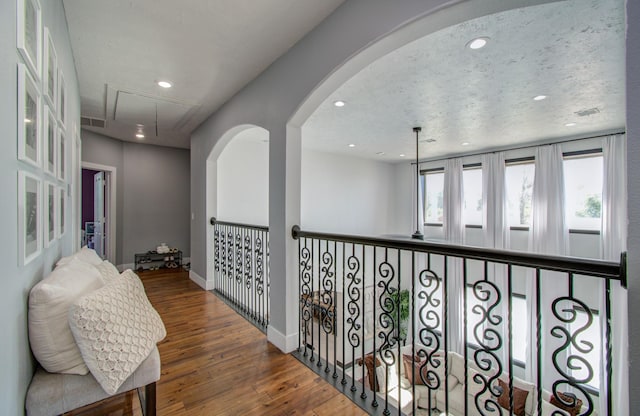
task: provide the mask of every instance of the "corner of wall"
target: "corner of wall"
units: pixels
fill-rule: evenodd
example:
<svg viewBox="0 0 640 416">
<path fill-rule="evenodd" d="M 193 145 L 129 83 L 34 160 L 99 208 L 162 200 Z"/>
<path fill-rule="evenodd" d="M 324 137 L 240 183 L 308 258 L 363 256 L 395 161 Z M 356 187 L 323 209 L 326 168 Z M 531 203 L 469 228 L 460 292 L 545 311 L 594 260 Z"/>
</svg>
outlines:
<svg viewBox="0 0 640 416">
<path fill-rule="evenodd" d="M 287 354 L 293 352 L 298 346 L 298 332 L 291 334 L 287 335 L 283 334 L 274 328 L 273 326 L 269 325 L 267 328 L 267 337 L 268 341 L 282 351 L 282 352 Z"/>
<path fill-rule="evenodd" d="M 214 289 L 214 286 L 213 281 L 209 281 L 199 275 L 194 271 L 190 269 L 189 274 L 189 278 L 195 283 L 203 289 L 208 291 Z"/>
</svg>

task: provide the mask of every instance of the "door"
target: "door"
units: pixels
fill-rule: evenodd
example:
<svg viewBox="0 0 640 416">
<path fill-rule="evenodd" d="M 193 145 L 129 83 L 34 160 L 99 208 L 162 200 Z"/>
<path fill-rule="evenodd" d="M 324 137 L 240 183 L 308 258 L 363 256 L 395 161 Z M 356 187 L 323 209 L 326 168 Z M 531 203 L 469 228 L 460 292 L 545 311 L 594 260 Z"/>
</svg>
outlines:
<svg viewBox="0 0 640 416">
<path fill-rule="evenodd" d="M 104 172 L 99 172 L 94 175 L 94 249 L 99 256 L 104 259 L 105 257 L 105 211 L 104 207 L 105 189 L 106 182 Z"/>
</svg>

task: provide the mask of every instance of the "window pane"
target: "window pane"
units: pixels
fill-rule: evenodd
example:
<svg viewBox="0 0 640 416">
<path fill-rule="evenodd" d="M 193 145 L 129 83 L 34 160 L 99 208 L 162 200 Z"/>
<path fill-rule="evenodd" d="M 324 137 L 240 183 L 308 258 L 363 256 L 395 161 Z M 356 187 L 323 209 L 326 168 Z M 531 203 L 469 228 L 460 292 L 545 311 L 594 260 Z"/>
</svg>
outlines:
<svg viewBox="0 0 640 416">
<path fill-rule="evenodd" d="M 531 222 L 532 194 L 535 167 L 533 162 L 527 163 L 511 165 L 507 165 L 505 170 L 506 192 L 508 206 L 507 207 L 508 222 L 509 226 L 529 226 Z"/>
<path fill-rule="evenodd" d="M 591 230 L 600 230 L 601 224 L 602 191 L 603 171 L 603 156 L 595 156 L 566 159 L 564 161 L 565 198 L 567 226 L 572 229 Z"/>
<path fill-rule="evenodd" d="M 527 315 L 526 298 L 512 297 L 512 353 L 515 360 L 522 362 L 526 362 L 526 345 L 528 321 Z"/>
<path fill-rule="evenodd" d="M 483 199 L 482 168 L 473 168 L 471 169 L 464 169 L 463 174 L 464 202 L 463 213 L 463 223 L 466 225 L 483 225 Z"/>
<path fill-rule="evenodd" d="M 601 351 L 602 337 L 599 316 L 595 314 L 591 315 L 593 320 L 589 326 L 584 328 L 587 324 L 589 318 L 586 312 L 581 311 L 577 311 L 577 319 L 573 322 L 569 324 L 569 331 L 574 335 L 580 333 L 578 337 L 578 342 L 583 349 L 590 350 L 586 343 L 590 343 L 593 348 L 588 352 L 584 353 L 576 349 L 576 345 L 571 344 L 570 353 L 583 358 L 588 362 L 593 372 L 592 378 L 587 384 L 599 390 L 600 382 L 599 373 L 601 362 Z M 585 366 L 581 365 L 577 365 L 571 373 L 574 378 L 581 379 L 586 379 L 589 375 L 589 369 Z"/>
<path fill-rule="evenodd" d="M 444 172 L 437 172 L 435 173 L 428 173 L 424 175 L 425 179 L 425 223 L 443 223 L 443 202 L 444 180 Z"/>
<path fill-rule="evenodd" d="M 467 286 L 467 342 L 472 345 L 479 346 L 478 340 L 476 336 L 481 340 L 483 340 L 483 327 L 479 327 L 476 332 L 476 327 L 482 320 L 482 314 L 474 312 L 474 307 L 478 306 L 485 310 L 488 306 L 482 304 L 484 303 L 475 296 L 473 286 Z M 463 324 L 461 320 L 459 324 Z"/>
</svg>

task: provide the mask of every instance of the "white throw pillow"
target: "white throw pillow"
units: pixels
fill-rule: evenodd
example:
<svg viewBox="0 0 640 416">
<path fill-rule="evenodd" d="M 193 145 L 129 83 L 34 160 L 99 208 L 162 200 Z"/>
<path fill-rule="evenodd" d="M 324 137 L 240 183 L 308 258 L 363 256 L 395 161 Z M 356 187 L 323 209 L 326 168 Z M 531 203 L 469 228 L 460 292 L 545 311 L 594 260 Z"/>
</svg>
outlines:
<svg viewBox="0 0 640 416">
<path fill-rule="evenodd" d="M 98 271 L 102 277 L 105 284 L 110 282 L 120 276 L 120 274 L 116 267 L 106 259 L 99 264 L 95 266 Z"/>
<path fill-rule="evenodd" d="M 388 392 L 396 388 L 399 384 L 399 379 L 396 364 L 386 365 L 383 361 L 382 364 L 376 367 L 376 374 L 378 386 L 380 391 L 384 392 L 385 386 Z"/>
<path fill-rule="evenodd" d="M 94 250 L 84 246 L 77 252 L 67 257 L 64 257 L 59 260 L 56 265 L 61 266 L 66 264 L 72 260 L 77 259 L 81 261 L 95 266 L 99 265 L 103 261 Z"/>
<path fill-rule="evenodd" d="M 69 323 L 73 334 L 87 366 L 102 388 L 109 394 L 114 394 L 126 379 L 131 375 L 150 353 L 156 344 L 166 336 L 166 331 L 161 318 L 149 302 L 138 278 L 133 273 L 122 273 L 124 274 L 102 288 L 85 296 L 72 305 L 69 314 Z"/>
<path fill-rule="evenodd" d="M 67 317 L 70 305 L 81 297 L 103 286 L 103 281 L 98 271 L 95 267 L 76 259 L 70 259 L 64 266 L 60 266 L 32 288 L 29 297 L 28 328 L 31 347 L 34 355 L 45 370 L 56 373 L 79 374 L 83 375 L 89 373 L 87 368 L 70 330 Z"/>
</svg>

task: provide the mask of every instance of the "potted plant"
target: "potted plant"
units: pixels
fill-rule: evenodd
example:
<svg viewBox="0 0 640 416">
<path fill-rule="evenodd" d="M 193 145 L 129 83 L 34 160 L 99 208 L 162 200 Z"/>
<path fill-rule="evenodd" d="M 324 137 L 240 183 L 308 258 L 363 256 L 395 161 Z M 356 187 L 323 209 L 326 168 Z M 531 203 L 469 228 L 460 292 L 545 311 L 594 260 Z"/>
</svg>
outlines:
<svg viewBox="0 0 640 416">
<path fill-rule="evenodd" d="M 399 291 L 397 290 L 392 291 L 388 296 L 393 301 L 394 308 L 391 314 L 391 318 L 394 324 L 396 338 L 402 342 L 406 341 L 408 330 L 408 324 L 410 313 L 410 294 L 408 289 L 403 289 Z"/>
</svg>

